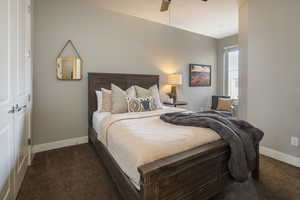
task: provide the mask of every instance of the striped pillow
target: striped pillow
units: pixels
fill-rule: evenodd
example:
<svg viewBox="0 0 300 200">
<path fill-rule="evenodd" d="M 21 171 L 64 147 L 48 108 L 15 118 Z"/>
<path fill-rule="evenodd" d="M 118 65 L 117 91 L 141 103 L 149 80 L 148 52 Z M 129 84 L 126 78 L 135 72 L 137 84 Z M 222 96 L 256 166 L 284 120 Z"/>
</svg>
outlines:
<svg viewBox="0 0 300 200">
<path fill-rule="evenodd" d="M 155 110 L 156 108 L 154 101 L 154 99 L 152 97 L 138 98 L 127 97 L 128 108 L 128 112 L 142 112 Z"/>
</svg>

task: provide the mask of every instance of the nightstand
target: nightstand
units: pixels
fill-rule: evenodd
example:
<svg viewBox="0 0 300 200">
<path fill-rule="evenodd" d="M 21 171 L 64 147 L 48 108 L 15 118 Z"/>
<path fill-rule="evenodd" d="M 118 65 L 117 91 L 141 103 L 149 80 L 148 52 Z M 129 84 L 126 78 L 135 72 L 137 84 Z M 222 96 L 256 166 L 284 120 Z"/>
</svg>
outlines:
<svg viewBox="0 0 300 200">
<path fill-rule="evenodd" d="M 164 102 L 163 103 L 164 105 L 169 106 L 175 107 L 180 106 L 184 106 L 188 105 L 188 103 L 183 101 L 177 101 L 176 103 Z"/>
</svg>

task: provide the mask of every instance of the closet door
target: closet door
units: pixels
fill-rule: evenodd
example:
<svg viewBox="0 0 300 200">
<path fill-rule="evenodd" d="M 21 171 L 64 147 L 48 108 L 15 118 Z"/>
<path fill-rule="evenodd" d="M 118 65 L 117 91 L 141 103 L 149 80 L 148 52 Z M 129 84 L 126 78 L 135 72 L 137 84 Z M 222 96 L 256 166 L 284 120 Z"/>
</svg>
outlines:
<svg viewBox="0 0 300 200">
<path fill-rule="evenodd" d="M 28 163 L 29 148 L 28 144 L 29 132 L 29 113 L 28 109 L 29 95 L 31 95 L 31 44 L 31 27 L 30 0 L 1 0 L 0 3 L 0 87 L 0 150 L 1 154 L 0 159 L 0 200 L 11 200 L 15 199 L 19 190 L 27 169 Z"/>
<path fill-rule="evenodd" d="M 29 75 L 31 71 L 31 65 L 29 60 L 30 56 L 28 53 L 28 45 L 26 40 L 28 39 L 28 17 L 30 20 L 30 5 L 28 0 L 17 0 L 17 27 L 18 29 L 16 37 L 17 45 L 17 53 L 16 66 L 14 75 L 15 85 L 14 96 L 14 100 L 16 107 L 16 111 L 14 115 L 14 148 L 16 164 L 15 165 L 15 194 L 19 191 L 20 187 L 25 175 L 28 165 L 28 160 L 29 156 L 28 151 L 29 148 L 28 143 L 29 134 L 28 127 L 28 115 L 28 96 L 29 94 L 28 85 L 30 81 L 29 79 Z"/>
<path fill-rule="evenodd" d="M 14 171 L 13 164 L 14 157 L 13 154 L 13 119 L 14 111 L 13 107 L 12 90 L 13 85 L 12 78 L 12 64 L 10 61 L 11 51 L 11 40 L 10 35 L 12 31 L 11 29 L 12 23 L 11 15 L 12 0 L 1 0 L 0 3 L 0 69 L 0 150 L 1 154 L 0 159 L 0 200 L 8 200 L 12 199 L 14 195 L 13 178 Z"/>
</svg>

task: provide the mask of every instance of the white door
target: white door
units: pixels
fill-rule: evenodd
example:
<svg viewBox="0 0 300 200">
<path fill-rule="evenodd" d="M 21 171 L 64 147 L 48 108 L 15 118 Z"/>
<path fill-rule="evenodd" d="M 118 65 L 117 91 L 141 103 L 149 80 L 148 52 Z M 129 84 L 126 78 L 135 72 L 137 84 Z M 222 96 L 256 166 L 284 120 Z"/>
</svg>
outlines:
<svg viewBox="0 0 300 200">
<path fill-rule="evenodd" d="M 25 35 L 24 39 L 25 49 L 25 68 L 26 74 L 25 72 L 26 80 L 26 88 L 27 106 L 26 110 L 27 120 L 27 125 L 28 139 L 32 138 L 31 137 L 31 125 L 32 105 L 32 100 L 31 102 L 32 96 L 32 86 L 33 88 L 32 81 L 32 76 L 33 72 L 32 65 L 32 11 L 31 0 L 24 0 L 25 2 L 25 15 L 24 19 L 25 25 L 24 29 Z M 28 159 L 30 165 L 31 163 L 31 158 L 32 160 L 31 152 L 32 154 L 31 147 L 28 149 Z"/>
<path fill-rule="evenodd" d="M 13 176 L 14 172 L 13 163 L 14 156 L 13 155 L 13 110 L 10 110 L 13 106 L 12 85 L 12 66 L 10 62 L 10 56 L 11 44 L 10 39 L 11 27 L 11 18 L 10 14 L 11 4 L 11 0 L 1 0 L 0 3 L 0 69 L 0 150 L 1 154 L 0 159 L 0 200 L 9 200 L 13 198 L 14 194 L 14 189 Z"/>
<path fill-rule="evenodd" d="M 14 75 L 15 85 L 13 94 L 14 98 L 14 102 L 16 109 L 14 116 L 14 138 L 15 166 L 15 196 L 19 190 L 27 169 L 28 165 L 28 160 L 29 156 L 28 151 L 29 148 L 28 143 L 29 134 L 28 129 L 28 119 L 29 115 L 28 108 L 28 96 L 30 93 L 30 76 L 31 72 L 30 45 L 30 23 L 29 0 L 17 0 L 17 31 L 15 36 L 17 41 L 16 45 L 17 55 L 16 59 L 11 61 L 16 65 Z"/>
<path fill-rule="evenodd" d="M 1 0 L 0 3 L 0 150 L 1 154 L 0 159 L 0 200 L 11 200 L 15 199 L 19 190 L 27 168 L 29 155 L 28 152 L 29 122 L 30 110 L 31 106 L 28 97 L 31 93 L 31 60 L 30 56 L 31 42 L 30 23 L 31 17 L 28 8 L 30 4 L 30 0 Z"/>
</svg>

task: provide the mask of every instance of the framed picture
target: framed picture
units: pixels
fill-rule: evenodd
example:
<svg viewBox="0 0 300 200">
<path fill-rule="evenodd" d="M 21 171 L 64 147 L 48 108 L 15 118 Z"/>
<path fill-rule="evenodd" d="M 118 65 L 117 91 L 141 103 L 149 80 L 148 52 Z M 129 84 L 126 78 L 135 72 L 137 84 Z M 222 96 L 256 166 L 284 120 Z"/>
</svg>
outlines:
<svg viewBox="0 0 300 200">
<path fill-rule="evenodd" d="M 211 85 L 211 65 L 194 64 L 190 64 L 190 87 L 210 87 Z"/>
</svg>

